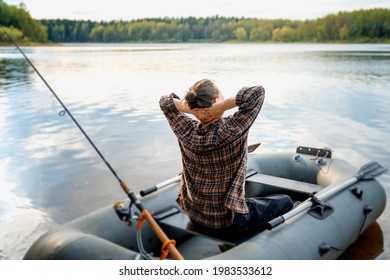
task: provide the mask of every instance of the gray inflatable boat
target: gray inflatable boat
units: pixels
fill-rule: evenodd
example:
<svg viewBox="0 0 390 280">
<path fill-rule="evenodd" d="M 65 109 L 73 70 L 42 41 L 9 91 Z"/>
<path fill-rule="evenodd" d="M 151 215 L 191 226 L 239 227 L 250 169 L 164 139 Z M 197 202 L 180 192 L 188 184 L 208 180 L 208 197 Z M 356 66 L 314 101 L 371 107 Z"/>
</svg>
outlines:
<svg viewBox="0 0 390 280">
<path fill-rule="evenodd" d="M 283 193 L 289 195 L 297 204 L 291 211 L 269 222 L 267 229 L 250 236 L 233 236 L 227 232 L 222 235 L 209 232 L 196 228 L 182 211 L 175 200 L 180 182 L 180 176 L 158 184 L 142 192 L 136 199 L 144 208 L 154 212 L 153 216 L 159 227 L 169 238 L 171 247 L 175 241 L 175 248 L 184 259 L 194 260 L 199 259 L 266 259 L 270 260 L 281 259 L 307 260 L 312 259 L 336 259 L 382 214 L 386 204 L 386 195 L 382 185 L 374 178 L 387 171 L 374 161 L 358 169 L 342 159 L 332 158 L 332 152 L 329 148 L 322 149 L 299 147 L 293 152 L 272 153 L 254 152 L 249 146 L 247 176 L 245 189 L 246 197 L 264 196 Z M 57 226 L 39 238 L 27 251 L 24 259 L 135 259 L 158 259 L 163 251 L 166 255 L 166 248 L 156 235 L 154 228 L 147 223 L 138 222 L 141 213 L 128 199 L 121 203 L 117 203 L 114 211 L 111 205 L 63 225 Z M 127 223 L 120 221 L 117 214 Z"/>
</svg>

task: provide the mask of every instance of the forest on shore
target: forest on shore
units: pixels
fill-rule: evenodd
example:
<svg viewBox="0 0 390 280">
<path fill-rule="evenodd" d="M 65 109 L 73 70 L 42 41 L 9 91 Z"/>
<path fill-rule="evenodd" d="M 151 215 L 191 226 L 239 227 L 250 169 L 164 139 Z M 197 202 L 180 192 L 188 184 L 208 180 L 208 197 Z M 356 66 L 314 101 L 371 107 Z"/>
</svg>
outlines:
<svg viewBox="0 0 390 280">
<path fill-rule="evenodd" d="M 386 43 L 390 43 L 390 9 L 380 8 L 347 12 L 341 12 L 310 20 L 268 19 L 224 17 L 216 16 L 201 18 L 192 17 L 178 18 L 148 18 L 126 21 L 122 20 L 100 21 L 61 19 L 47 19 L 37 20 L 32 18 L 25 6 L 17 6 L 0 3 L 0 25 L 18 42 L 24 44 L 69 43 L 135 43 L 142 42 L 163 43 L 218 42 L 239 42 L 243 43 L 256 42 L 293 42 L 326 43 L 330 42 Z M 9 40 L 4 32 L 0 31 L 0 44 L 8 44 Z"/>
</svg>

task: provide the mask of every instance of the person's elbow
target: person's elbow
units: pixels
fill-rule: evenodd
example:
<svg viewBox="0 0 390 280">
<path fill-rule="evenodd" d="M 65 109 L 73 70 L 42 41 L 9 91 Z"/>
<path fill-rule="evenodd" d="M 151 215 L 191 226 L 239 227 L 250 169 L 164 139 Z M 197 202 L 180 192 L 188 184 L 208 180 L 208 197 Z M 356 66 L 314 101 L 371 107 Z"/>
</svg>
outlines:
<svg viewBox="0 0 390 280">
<path fill-rule="evenodd" d="M 163 110 L 165 107 L 166 109 L 167 103 L 168 96 L 166 95 L 164 95 L 160 97 L 159 104 L 161 110 Z"/>
</svg>

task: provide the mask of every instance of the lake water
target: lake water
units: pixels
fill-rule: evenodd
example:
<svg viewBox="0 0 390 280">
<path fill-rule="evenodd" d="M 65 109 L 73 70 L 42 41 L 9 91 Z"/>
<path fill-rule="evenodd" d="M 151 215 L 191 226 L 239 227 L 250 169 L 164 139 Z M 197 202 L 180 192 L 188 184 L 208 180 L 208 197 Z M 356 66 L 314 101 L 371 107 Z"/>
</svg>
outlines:
<svg viewBox="0 0 390 280">
<path fill-rule="evenodd" d="M 22 47 L 26 54 L 67 106 L 119 175 L 135 192 L 178 174 L 180 170 L 180 156 L 177 143 L 159 108 L 158 102 L 161 95 L 175 92 L 181 97 L 191 84 L 204 77 L 215 81 L 226 97 L 234 95 L 242 86 L 263 85 L 267 93 L 263 109 L 250 132 L 249 143 L 261 142 L 261 151 L 293 151 L 299 145 L 333 148 L 334 157 L 344 158 L 357 167 L 374 160 L 390 169 L 390 45 L 276 44 L 161 44 L 119 44 L 115 45 L 72 45 L 41 47 Z M 67 115 L 60 116 L 61 107 L 44 84 L 14 47 L 0 47 L 0 259 L 21 259 L 33 241 L 55 224 L 61 224 L 124 198 L 123 192 L 115 179 Z M 354 259 L 390 259 L 390 212 L 388 207 L 378 220 L 343 258 Z M 390 176 L 389 172 L 377 179 L 383 184 L 390 202 Z"/>
</svg>

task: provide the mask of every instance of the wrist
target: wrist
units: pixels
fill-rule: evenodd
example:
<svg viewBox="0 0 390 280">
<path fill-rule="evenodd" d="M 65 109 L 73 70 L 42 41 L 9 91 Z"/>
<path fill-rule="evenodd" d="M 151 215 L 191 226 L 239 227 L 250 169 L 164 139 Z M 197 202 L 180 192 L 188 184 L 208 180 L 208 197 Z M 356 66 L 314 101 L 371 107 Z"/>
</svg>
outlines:
<svg viewBox="0 0 390 280">
<path fill-rule="evenodd" d="M 173 99 L 174 103 L 174 104 L 176 108 L 179 112 L 188 113 L 190 112 L 190 110 L 188 106 L 188 105 L 184 99 L 180 100 L 181 99 Z"/>
<path fill-rule="evenodd" d="M 235 106 L 236 108 L 236 96 L 232 96 L 234 97 L 230 97 L 221 102 L 221 104 L 220 105 L 223 111 L 229 110 L 234 108 Z"/>
</svg>

